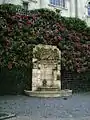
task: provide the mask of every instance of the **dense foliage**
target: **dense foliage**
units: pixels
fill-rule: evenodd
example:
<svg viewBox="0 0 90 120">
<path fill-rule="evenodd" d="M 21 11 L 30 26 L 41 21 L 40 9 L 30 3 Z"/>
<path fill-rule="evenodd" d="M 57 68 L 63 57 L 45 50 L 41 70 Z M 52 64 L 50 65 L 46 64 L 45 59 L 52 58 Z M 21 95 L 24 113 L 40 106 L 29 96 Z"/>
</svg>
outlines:
<svg viewBox="0 0 90 120">
<path fill-rule="evenodd" d="M 20 66 L 26 66 L 26 67 L 30 64 L 31 56 L 31 44 L 40 44 L 38 43 L 46 44 L 57 45 L 62 52 L 62 67 L 67 70 L 75 71 L 80 72 L 88 70 L 90 67 L 89 59 L 90 57 L 90 28 L 88 28 L 85 22 L 75 18 L 64 18 L 59 16 L 59 14 L 49 10 L 45 9 L 34 10 L 25 12 L 20 6 L 10 5 L 0 5 L 0 65 L 1 67 L 8 66 L 9 69 L 12 69 L 15 65 L 15 67 Z"/>
</svg>

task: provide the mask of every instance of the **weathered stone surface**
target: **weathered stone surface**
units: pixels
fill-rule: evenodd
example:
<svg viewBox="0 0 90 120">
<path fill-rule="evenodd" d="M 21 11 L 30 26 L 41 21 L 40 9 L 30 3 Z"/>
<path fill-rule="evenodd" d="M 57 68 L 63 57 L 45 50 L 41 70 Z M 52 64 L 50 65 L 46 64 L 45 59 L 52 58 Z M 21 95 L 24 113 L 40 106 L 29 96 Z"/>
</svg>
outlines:
<svg viewBox="0 0 90 120">
<path fill-rule="evenodd" d="M 61 86 L 60 75 L 61 77 L 60 71 L 61 67 L 60 69 L 61 65 L 60 66 L 61 57 L 61 51 L 59 51 L 59 50 L 56 46 L 46 45 L 36 45 L 34 49 L 33 50 L 33 63 L 32 78 L 32 91 L 34 91 L 38 89 L 38 87 L 43 86 L 43 81 L 46 80 L 47 87 L 48 86 L 56 86 L 60 88 L 61 90 Z"/>
<path fill-rule="evenodd" d="M 39 91 L 24 91 L 26 95 L 34 97 L 45 97 L 49 98 L 52 97 L 50 98 L 55 97 L 67 97 L 72 95 L 72 90 L 60 90 L 60 92 L 57 88 L 56 92 L 54 87 L 53 89 L 52 87 L 50 92 L 47 88 L 48 91 L 43 91 L 45 90 Z M 54 91 L 52 90 L 54 89 Z M 49 87 L 49 89 L 50 89 L 50 88 Z"/>
</svg>

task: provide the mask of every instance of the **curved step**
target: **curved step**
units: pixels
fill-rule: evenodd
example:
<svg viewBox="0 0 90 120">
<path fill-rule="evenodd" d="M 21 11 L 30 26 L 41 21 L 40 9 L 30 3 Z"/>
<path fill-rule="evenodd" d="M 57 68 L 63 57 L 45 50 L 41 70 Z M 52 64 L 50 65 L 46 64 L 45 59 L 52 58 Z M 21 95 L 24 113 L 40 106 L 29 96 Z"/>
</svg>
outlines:
<svg viewBox="0 0 90 120">
<path fill-rule="evenodd" d="M 36 97 L 58 97 L 71 96 L 72 94 L 72 90 L 71 90 L 65 89 L 67 90 L 54 91 L 32 91 L 24 90 L 25 94 L 29 96 Z"/>
</svg>

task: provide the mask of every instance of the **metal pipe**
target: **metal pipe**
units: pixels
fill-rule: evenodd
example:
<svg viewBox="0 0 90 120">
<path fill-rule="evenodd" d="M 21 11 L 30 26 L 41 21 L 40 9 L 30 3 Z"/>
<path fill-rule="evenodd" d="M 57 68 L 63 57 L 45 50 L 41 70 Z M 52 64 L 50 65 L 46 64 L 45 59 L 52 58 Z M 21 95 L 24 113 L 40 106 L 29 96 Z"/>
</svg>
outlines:
<svg viewBox="0 0 90 120">
<path fill-rule="evenodd" d="M 78 0 L 75 0 L 75 16 L 77 19 L 78 15 Z"/>
</svg>

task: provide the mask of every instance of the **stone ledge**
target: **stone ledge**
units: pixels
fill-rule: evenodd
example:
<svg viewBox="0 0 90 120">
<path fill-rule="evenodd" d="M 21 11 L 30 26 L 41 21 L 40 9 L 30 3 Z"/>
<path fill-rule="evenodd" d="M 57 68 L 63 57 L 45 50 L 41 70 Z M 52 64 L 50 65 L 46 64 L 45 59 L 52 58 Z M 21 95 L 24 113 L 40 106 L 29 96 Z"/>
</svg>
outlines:
<svg viewBox="0 0 90 120">
<path fill-rule="evenodd" d="M 67 97 L 72 95 L 72 90 L 71 90 L 65 89 L 67 90 L 54 91 L 32 91 L 24 90 L 25 94 L 31 97 Z"/>
<path fill-rule="evenodd" d="M 13 117 L 17 117 L 16 116 L 15 114 L 8 113 L 0 112 L 0 120 L 8 119 Z"/>
</svg>

